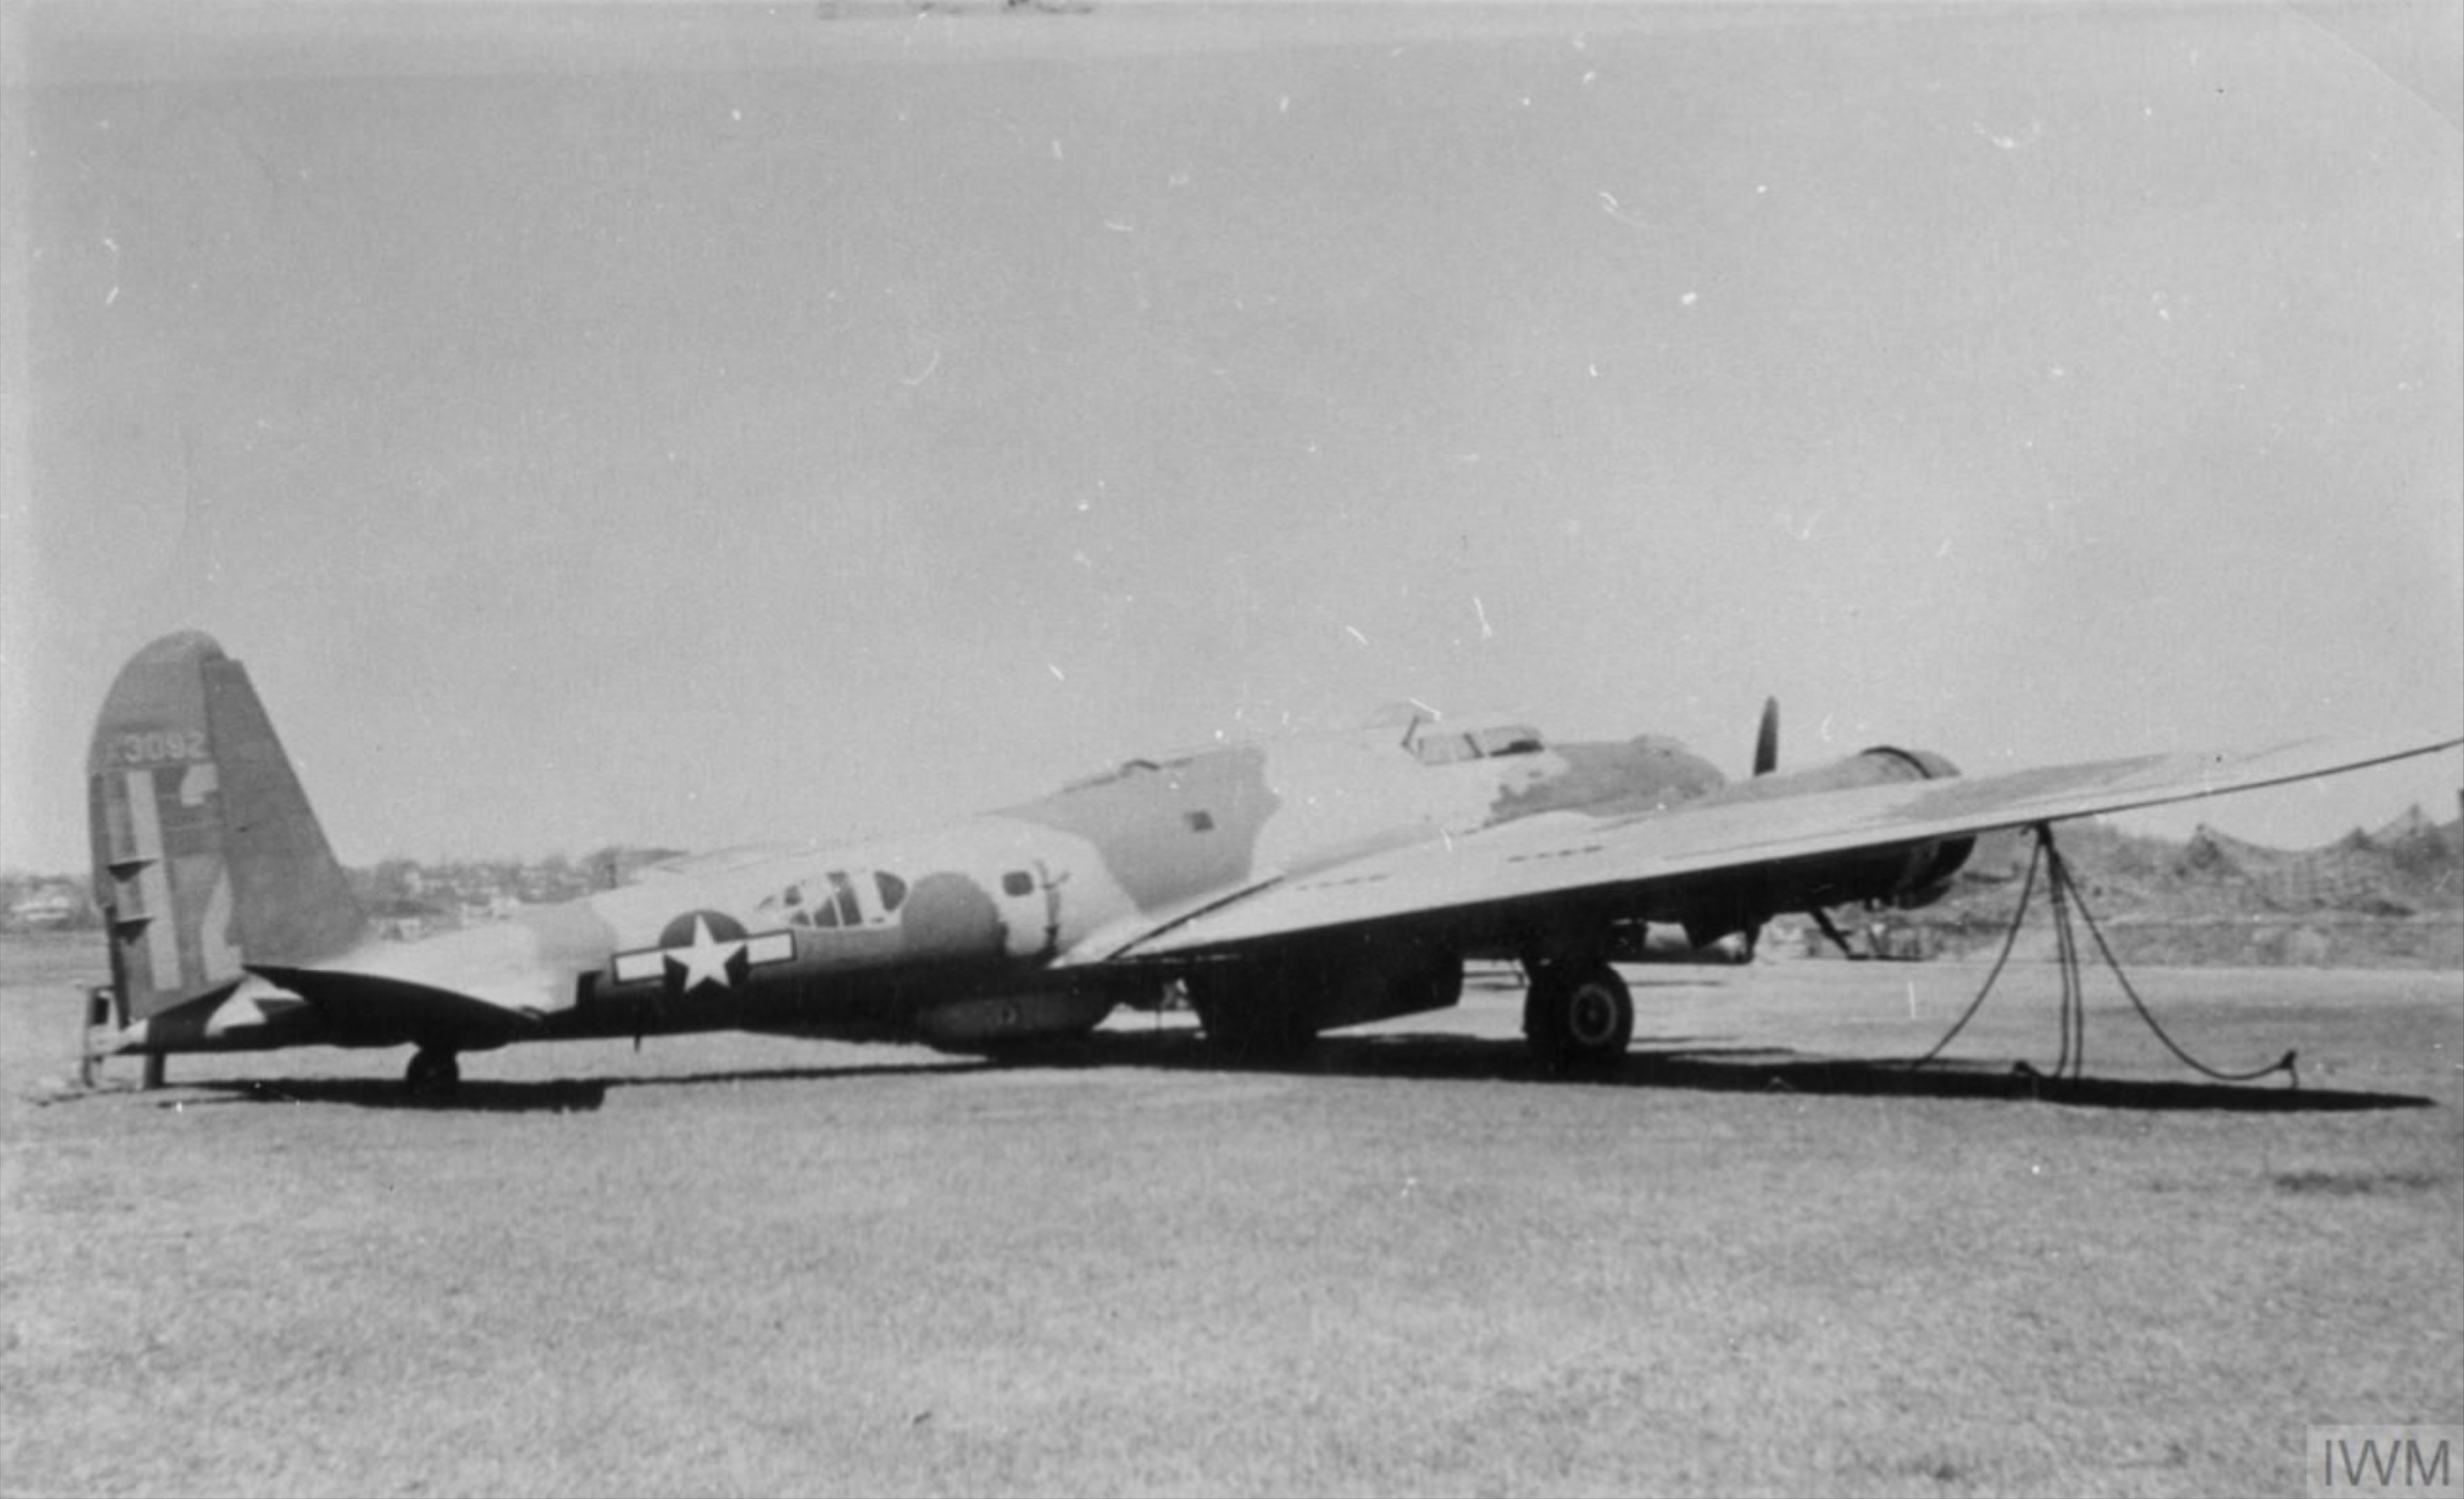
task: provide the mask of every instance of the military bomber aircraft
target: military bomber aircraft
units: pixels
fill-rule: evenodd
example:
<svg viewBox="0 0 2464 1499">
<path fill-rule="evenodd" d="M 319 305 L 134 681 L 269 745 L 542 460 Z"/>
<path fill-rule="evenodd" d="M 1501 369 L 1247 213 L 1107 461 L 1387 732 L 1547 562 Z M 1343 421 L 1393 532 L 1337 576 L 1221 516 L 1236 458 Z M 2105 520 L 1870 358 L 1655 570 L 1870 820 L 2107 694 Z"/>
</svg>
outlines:
<svg viewBox="0 0 2464 1499">
<path fill-rule="evenodd" d="M 1122 1003 L 1149 1003 L 1178 982 L 1213 1042 L 1242 1053 L 1287 1053 L 1320 1032 L 1456 1003 L 1466 952 L 1511 952 L 1528 973 L 1525 1033 L 1550 1069 L 1580 1073 L 1627 1051 L 1636 1011 L 1610 957 L 1639 923 L 1674 923 L 1698 944 L 1755 932 L 1772 915 L 1859 902 L 1917 906 L 1942 893 L 1981 832 L 2277 783 L 2451 747 L 2460 740 L 2307 741 L 2247 755 L 2160 755 L 1970 779 L 1930 751 L 1880 747 L 1795 772 L 1778 772 L 1775 713 L 1767 708 L 1749 780 L 1733 783 L 1669 738 L 1551 744 L 1527 726 L 1428 718 L 1133 760 L 1037 800 L 935 829 L 792 851 L 687 859 L 655 878 L 419 942 L 383 941 L 349 888 L 243 667 L 206 635 L 186 631 L 148 644 L 123 667 L 99 714 L 88 764 L 95 888 L 109 929 L 111 1051 L 145 1054 L 151 1082 L 167 1053 L 298 1047 L 412 1047 L 408 1086 L 442 1091 L 458 1080 L 458 1055 L 521 1041 L 732 1029 L 848 1039 L 901 1039 L 980 1052 L 1088 1032 Z"/>
</svg>

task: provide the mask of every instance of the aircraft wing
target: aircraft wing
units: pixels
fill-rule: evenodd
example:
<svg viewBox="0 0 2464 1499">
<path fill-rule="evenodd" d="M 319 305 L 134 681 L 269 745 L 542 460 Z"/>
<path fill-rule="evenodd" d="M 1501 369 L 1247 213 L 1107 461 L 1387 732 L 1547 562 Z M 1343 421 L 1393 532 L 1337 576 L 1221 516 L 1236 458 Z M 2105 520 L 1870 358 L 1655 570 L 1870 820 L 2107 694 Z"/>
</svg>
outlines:
<svg viewBox="0 0 2464 1499">
<path fill-rule="evenodd" d="M 2464 740 L 2306 739 L 2249 754 L 2171 754 L 1924 782 L 1902 782 L 1786 797 L 1693 804 L 1613 819 L 1559 811 L 1370 855 L 1276 882 L 1239 898 L 1152 928 L 1103 957 L 1123 961 L 1226 950 L 1309 933 L 1408 916 L 1583 894 L 1610 896 L 1796 858 L 1896 847 L 2070 818 L 2181 802 L 2342 772 L 2454 747 Z"/>
</svg>

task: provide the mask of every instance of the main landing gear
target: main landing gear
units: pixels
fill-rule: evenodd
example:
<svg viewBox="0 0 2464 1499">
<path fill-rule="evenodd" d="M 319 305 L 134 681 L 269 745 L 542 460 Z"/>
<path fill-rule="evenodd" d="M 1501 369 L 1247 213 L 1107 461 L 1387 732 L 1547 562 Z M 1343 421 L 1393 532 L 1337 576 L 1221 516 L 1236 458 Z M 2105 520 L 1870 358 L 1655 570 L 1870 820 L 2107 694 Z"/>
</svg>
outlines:
<svg viewBox="0 0 2464 1499">
<path fill-rule="evenodd" d="M 1526 1039 L 1545 1069 L 1563 1075 L 1594 1075 L 1613 1069 L 1626 1054 L 1634 1031 L 1635 1012 L 1630 990 L 1620 975 L 1605 961 L 1576 961 L 1529 965 L 1524 1018 Z"/>
<path fill-rule="evenodd" d="M 1462 962 L 1453 953 L 1421 954 L 1419 961 L 1364 961 L 1355 955 L 1296 950 L 1248 960 L 1193 967 L 1180 981 L 1212 1048 L 1237 1062 L 1272 1065 L 1290 1061 L 1306 1048 L 1318 1030 L 1446 1007 L 1460 997 Z M 1633 1039 L 1637 1014 L 1627 983 L 1603 956 L 1604 943 L 1585 934 L 1552 939 L 1544 935 L 1520 950 L 1528 981 L 1523 1021 L 1528 1043 L 1545 1073 L 1565 1076 L 1598 1076 L 1618 1068 Z M 1336 966 L 1349 956 L 1353 966 Z"/>
<path fill-rule="evenodd" d="M 415 1051 L 407 1069 L 405 1080 L 407 1091 L 417 1096 L 440 1096 L 451 1093 L 459 1084 L 458 1056 L 453 1050 L 422 1047 Z"/>
</svg>

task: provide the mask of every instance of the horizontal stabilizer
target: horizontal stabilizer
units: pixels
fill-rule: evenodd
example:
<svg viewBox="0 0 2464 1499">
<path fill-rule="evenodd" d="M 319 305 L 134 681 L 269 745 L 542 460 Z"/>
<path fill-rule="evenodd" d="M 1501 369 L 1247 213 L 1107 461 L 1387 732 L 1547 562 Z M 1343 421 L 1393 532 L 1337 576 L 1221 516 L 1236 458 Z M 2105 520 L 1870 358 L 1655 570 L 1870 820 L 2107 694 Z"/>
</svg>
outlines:
<svg viewBox="0 0 2464 1499">
<path fill-rule="evenodd" d="M 449 1049 L 485 1049 L 538 1032 L 543 1022 L 536 1010 L 388 976 L 348 971 L 251 965 L 251 971 L 299 996 L 318 1010 L 320 1020 L 337 1041 L 349 1045 L 388 1045 L 406 1043 Z"/>
</svg>

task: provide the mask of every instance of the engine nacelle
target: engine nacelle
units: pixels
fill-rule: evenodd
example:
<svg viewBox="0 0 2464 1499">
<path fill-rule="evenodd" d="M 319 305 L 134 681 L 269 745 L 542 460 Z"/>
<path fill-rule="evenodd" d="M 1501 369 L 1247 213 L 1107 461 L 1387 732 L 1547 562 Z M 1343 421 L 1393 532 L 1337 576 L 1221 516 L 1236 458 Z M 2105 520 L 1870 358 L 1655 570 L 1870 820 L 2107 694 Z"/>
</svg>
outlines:
<svg viewBox="0 0 2464 1499">
<path fill-rule="evenodd" d="M 1857 904 L 1885 905 L 1903 910 L 1917 909 L 1941 898 L 1973 849 L 1972 838 L 1918 842 L 1847 855 L 1826 856 L 1781 865 L 1774 879 L 1775 910 Z"/>
<path fill-rule="evenodd" d="M 1837 761 L 1799 771 L 1770 774 L 1726 786 L 1706 800 L 1725 802 L 1788 798 L 1806 794 L 1904 782 L 1957 778 L 1960 773 L 1953 762 L 1932 751 L 1910 751 L 1892 746 L 1875 746 Z"/>
<path fill-rule="evenodd" d="M 1657 919 L 1680 919 L 1698 947 L 1727 934 L 1749 930 L 1777 913 L 1848 904 L 1876 904 L 1912 910 L 1941 898 L 1973 849 L 1973 838 L 1929 840 L 1780 861 L 1740 875 L 1734 882 Z M 1757 801 L 1958 776 L 1957 766 L 1940 754 L 1880 746 L 1805 771 L 1769 775 L 1725 788 L 1713 796 L 1719 801 Z"/>
<path fill-rule="evenodd" d="M 1973 849 L 1973 838 L 1924 841 L 1831 858 L 1807 861 L 1791 881 L 1803 894 L 1787 905 L 1794 909 L 1859 902 L 1913 910 L 1940 899 Z M 1801 789 L 1840 789 L 1895 783 L 1956 778 L 1957 765 L 1935 752 L 1878 746 L 1791 780 Z"/>
</svg>

